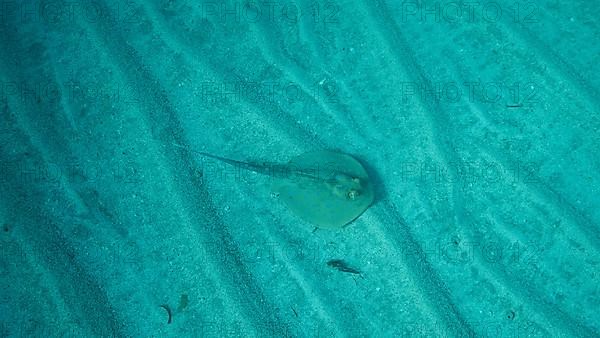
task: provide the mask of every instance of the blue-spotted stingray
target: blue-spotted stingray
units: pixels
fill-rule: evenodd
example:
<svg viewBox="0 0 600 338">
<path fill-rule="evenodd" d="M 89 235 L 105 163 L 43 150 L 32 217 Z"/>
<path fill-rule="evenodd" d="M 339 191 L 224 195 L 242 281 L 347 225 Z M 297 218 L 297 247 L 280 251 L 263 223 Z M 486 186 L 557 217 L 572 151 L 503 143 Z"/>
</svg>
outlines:
<svg viewBox="0 0 600 338">
<path fill-rule="evenodd" d="M 307 152 L 292 158 L 287 164 L 277 165 L 268 165 L 238 161 L 203 152 L 191 151 L 203 156 L 221 161 L 225 163 L 271 177 L 271 191 L 281 199 L 291 211 L 304 220 L 320 228 L 342 228 L 360 216 L 374 202 L 374 189 L 367 172 L 360 162 L 350 155 L 337 152 L 323 150 Z M 175 146 L 186 149 L 188 148 L 174 143 Z"/>
</svg>

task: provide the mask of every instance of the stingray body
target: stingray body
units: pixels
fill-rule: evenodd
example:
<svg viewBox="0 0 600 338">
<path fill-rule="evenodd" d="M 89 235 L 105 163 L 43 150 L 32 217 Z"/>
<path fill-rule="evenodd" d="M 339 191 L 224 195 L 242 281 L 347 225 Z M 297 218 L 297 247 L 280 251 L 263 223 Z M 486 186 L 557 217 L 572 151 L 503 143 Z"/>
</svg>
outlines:
<svg viewBox="0 0 600 338">
<path fill-rule="evenodd" d="M 353 157 L 347 154 L 329 151 L 318 151 L 308 152 L 295 157 L 287 164 L 267 165 L 238 161 L 202 152 L 193 151 L 203 156 L 221 161 L 225 163 L 271 177 L 271 189 L 287 206 L 291 210 L 304 220 L 322 228 L 340 228 L 357 218 L 371 205 L 374 199 L 374 191 L 368 175 L 363 166 Z"/>
</svg>

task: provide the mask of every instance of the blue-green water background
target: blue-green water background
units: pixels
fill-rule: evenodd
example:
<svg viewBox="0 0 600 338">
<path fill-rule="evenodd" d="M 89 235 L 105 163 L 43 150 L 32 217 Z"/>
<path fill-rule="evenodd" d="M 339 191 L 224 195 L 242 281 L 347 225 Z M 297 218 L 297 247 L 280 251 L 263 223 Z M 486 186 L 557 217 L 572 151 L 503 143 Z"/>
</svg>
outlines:
<svg viewBox="0 0 600 338">
<path fill-rule="evenodd" d="M 0 336 L 140 336 L 292 336 L 591 337 L 599 335 L 600 282 L 599 109 L 600 10 L 594 1 L 491 1 L 479 3 L 438 1 L 280 1 L 158 1 L 2 2 L 0 34 L 0 224 Z M 237 160 L 282 163 L 308 150 L 329 149 L 354 155 L 370 168 L 378 201 L 350 225 L 339 231 L 317 230 L 293 214 L 270 192 L 268 179 L 233 169 L 176 147 L 172 143 Z M 361 275 L 335 270 L 326 262 L 341 258 Z"/>
</svg>

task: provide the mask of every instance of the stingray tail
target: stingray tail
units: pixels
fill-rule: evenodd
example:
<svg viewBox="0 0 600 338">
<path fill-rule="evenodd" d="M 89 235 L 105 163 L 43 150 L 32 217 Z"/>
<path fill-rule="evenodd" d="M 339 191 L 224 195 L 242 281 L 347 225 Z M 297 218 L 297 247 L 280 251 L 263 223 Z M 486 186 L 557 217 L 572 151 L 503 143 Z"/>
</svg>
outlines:
<svg viewBox="0 0 600 338">
<path fill-rule="evenodd" d="M 182 145 L 176 143 L 172 143 L 172 145 L 177 147 L 200 155 L 206 157 L 221 161 L 230 165 L 255 172 L 261 174 L 269 174 L 270 172 L 269 168 L 256 164 L 234 160 L 214 155 L 204 152 L 194 150 Z"/>
</svg>

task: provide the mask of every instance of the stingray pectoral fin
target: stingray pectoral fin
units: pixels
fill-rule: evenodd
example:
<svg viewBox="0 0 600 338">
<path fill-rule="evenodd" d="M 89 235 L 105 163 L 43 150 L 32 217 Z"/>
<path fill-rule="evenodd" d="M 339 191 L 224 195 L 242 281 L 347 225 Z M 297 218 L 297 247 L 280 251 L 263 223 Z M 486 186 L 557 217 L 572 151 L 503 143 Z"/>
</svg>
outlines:
<svg viewBox="0 0 600 338">
<path fill-rule="evenodd" d="M 321 168 L 319 174 L 319 180 L 310 177 L 296 176 L 273 180 L 272 190 L 276 192 L 289 209 L 306 221 L 323 228 L 340 228 L 357 218 L 371 205 L 374 199 L 373 189 L 366 172 L 360 163 L 349 155 L 325 151 L 321 151 L 303 154 L 290 161 L 290 165 L 294 166 L 294 170 Z"/>
</svg>

